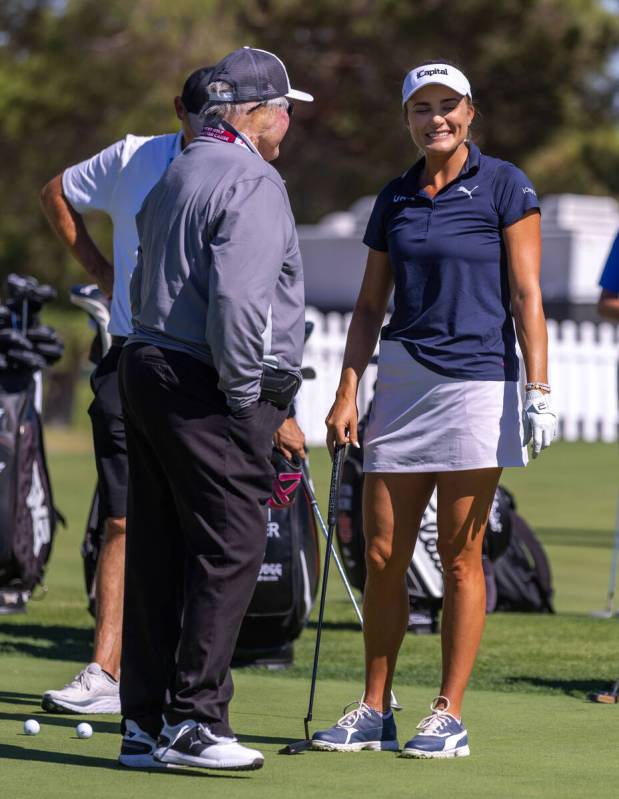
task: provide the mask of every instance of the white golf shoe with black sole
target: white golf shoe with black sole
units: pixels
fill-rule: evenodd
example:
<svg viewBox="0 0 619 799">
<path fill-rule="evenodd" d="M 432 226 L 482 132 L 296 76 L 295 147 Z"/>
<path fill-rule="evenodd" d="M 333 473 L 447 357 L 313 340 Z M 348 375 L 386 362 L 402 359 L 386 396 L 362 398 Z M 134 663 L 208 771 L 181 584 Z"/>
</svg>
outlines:
<svg viewBox="0 0 619 799">
<path fill-rule="evenodd" d="M 103 671 L 98 663 L 93 662 L 83 669 L 67 684 L 61 690 L 51 690 L 44 693 L 41 704 L 43 709 L 48 712 L 59 713 L 102 714 L 120 714 L 119 684 Z"/>
<path fill-rule="evenodd" d="M 167 764 L 154 759 L 153 755 L 157 745 L 156 740 L 146 732 L 135 722 L 126 718 L 124 722 L 124 732 L 121 745 L 121 751 L 118 760 L 119 764 L 125 767 L 141 769 L 157 769 L 168 768 Z"/>
<path fill-rule="evenodd" d="M 236 738 L 219 736 L 213 734 L 207 725 L 191 720 L 172 726 L 165 723 L 161 731 L 154 754 L 155 759 L 164 764 L 199 767 L 211 769 L 241 771 L 260 769 L 264 763 L 264 757 L 259 751 L 250 749 L 241 745 Z"/>
</svg>

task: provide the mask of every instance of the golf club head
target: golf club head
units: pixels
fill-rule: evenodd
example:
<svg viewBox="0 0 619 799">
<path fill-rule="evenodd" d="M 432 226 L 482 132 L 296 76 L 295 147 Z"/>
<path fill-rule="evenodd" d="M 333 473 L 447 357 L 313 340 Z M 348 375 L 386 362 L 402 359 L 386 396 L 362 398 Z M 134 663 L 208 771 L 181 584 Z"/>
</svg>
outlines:
<svg viewBox="0 0 619 799">
<path fill-rule="evenodd" d="M 619 703 L 619 697 L 616 693 L 608 692 L 601 692 L 597 693 L 590 693 L 587 695 L 587 699 L 592 702 L 596 703 L 609 704 L 615 704 Z"/>
<path fill-rule="evenodd" d="M 70 291 L 70 302 L 85 311 L 96 326 L 100 342 L 101 350 L 103 355 L 108 351 L 111 345 L 111 337 L 107 329 L 110 319 L 109 300 L 96 284 L 86 285 L 73 285 Z"/>
<path fill-rule="evenodd" d="M 54 343 L 58 342 L 58 336 L 54 328 L 48 325 L 37 325 L 39 326 L 29 328 L 26 333 L 28 339 L 33 343 Z"/>
<path fill-rule="evenodd" d="M 45 358 L 39 355 L 34 352 L 20 349 L 10 349 L 6 354 L 7 359 L 13 368 L 20 369 L 26 368 L 35 371 L 42 369 L 47 365 Z"/>
<path fill-rule="evenodd" d="M 52 301 L 57 297 L 57 293 L 56 289 L 49 285 L 43 284 L 39 284 L 30 290 L 26 299 L 28 300 L 31 314 L 36 314 L 41 310 L 42 306 Z"/>
<path fill-rule="evenodd" d="M 35 278 L 27 276 L 23 276 L 16 273 L 10 273 L 6 279 L 5 285 L 7 297 L 11 300 L 16 300 L 20 301 L 27 298 L 28 293 L 38 286 L 38 282 Z"/>
<path fill-rule="evenodd" d="M 307 739 L 303 739 L 289 744 L 280 749 L 278 753 L 280 754 L 291 755 L 301 754 L 302 752 L 310 750 L 312 747 L 311 740 Z"/>
<path fill-rule="evenodd" d="M 25 351 L 33 351 L 33 344 L 21 333 L 19 331 L 8 328 L 0 330 L 0 352 L 7 352 L 19 349 Z"/>
<path fill-rule="evenodd" d="M 313 321 L 306 320 L 305 322 L 305 326 L 304 341 L 307 342 L 307 341 L 311 335 L 314 329 L 315 325 Z"/>
<path fill-rule="evenodd" d="M 64 353 L 64 346 L 62 342 L 57 341 L 48 343 L 40 342 L 35 343 L 34 348 L 34 353 L 41 356 L 45 359 L 46 365 L 50 366 L 59 361 Z"/>
<path fill-rule="evenodd" d="M 590 613 L 590 617 L 597 618 L 602 618 L 607 619 L 612 618 L 614 614 L 612 610 L 604 609 L 605 610 L 593 611 Z"/>
</svg>

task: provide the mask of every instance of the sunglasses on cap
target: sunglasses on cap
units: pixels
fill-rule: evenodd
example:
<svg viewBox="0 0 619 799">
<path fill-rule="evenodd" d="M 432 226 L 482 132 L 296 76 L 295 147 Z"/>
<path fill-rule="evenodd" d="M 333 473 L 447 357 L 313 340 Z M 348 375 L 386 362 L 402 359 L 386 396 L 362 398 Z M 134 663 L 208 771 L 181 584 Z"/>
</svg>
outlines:
<svg viewBox="0 0 619 799">
<path fill-rule="evenodd" d="M 289 117 L 292 117 L 294 109 L 294 103 L 287 99 L 287 104 L 286 111 Z M 251 114 L 258 109 L 266 105 L 267 101 L 264 101 L 259 103 L 247 111 L 247 114 Z"/>
</svg>

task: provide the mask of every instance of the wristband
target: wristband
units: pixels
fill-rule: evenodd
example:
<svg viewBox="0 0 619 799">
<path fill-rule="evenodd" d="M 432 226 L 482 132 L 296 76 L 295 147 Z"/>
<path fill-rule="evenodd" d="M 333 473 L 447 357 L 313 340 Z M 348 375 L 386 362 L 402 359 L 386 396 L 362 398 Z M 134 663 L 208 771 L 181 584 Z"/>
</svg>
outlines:
<svg viewBox="0 0 619 799">
<path fill-rule="evenodd" d="M 525 385 L 525 391 L 531 391 L 536 390 L 543 391 L 547 393 L 551 393 L 551 388 L 549 384 L 537 381 L 527 382 Z"/>
</svg>

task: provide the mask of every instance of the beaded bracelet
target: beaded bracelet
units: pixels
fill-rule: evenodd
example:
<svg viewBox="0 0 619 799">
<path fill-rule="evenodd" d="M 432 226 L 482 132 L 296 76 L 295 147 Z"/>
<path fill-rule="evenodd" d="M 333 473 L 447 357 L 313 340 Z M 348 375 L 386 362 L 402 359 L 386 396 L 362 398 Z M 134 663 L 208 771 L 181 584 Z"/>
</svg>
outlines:
<svg viewBox="0 0 619 799">
<path fill-rule="evenodd" d="M 547 393 L 551 393 L 551 388 L 549 384 L 537 381 L 533 382 L 529 382 L 525 384 L 525 390 L 528 391 L 537 390 L 544 391 Z"/>
</svg>

